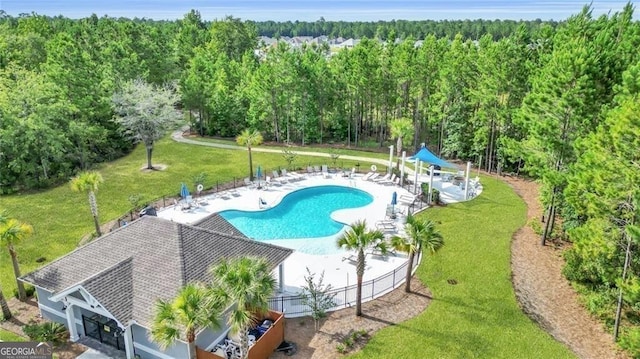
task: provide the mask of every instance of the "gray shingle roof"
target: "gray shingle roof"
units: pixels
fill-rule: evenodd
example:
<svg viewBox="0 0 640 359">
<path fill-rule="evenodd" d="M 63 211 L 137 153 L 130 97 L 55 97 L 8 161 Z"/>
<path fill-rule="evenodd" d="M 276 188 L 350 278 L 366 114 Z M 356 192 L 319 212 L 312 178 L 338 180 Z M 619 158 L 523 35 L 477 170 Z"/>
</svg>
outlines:
<svg viewBox="0 0 640 359">
<path fill-rule="evenodd" d="M 25 281 L 56 293 L 80 284 L 121 323 L 126 324 L 132 320 L 148 328 L 151 323 L 157 299 L 171 299 L 185 283 L 194 281 L 209 282 L 208 268 L 222 259 L 243 256 L 255 256 L 264 257 L 273 269 L 291 254 L 292 250 L 252 240 L 229 232 L 240 233 L 222 218 L 218 217 L 203 220 L 205 228 L 177 223 L 151 216 L 146 216 L 89 243 L 37 270 L 21 278 Z M 211 229 L 220 228 L 221 232 Z"/>
<path fill-rule="evenodd" d="M 193 223 L 193 225 L 202 228 L 208 229 L 212 231 L 221 233 L 225 234 L 229 234 L 244 238 L 248 238 L 230 223 L 217 213 L 213 214 Z"/>
</svg>

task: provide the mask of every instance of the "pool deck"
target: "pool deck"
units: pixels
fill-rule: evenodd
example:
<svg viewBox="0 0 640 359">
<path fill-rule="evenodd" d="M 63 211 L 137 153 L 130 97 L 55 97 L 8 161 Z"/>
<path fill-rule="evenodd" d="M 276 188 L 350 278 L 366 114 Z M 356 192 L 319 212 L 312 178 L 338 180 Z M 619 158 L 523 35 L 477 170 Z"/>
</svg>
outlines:
<svg viewBox="0 0 640 359">
<path fill-rule="evenodd" d="M 244 210 L 260 210 L 260 197 L 266 202 L 268 206 L 276 206 L 286 194 L 303 188 L 326 185 L 333 185 L 357 188 L 368 192 L 373 198 L 372 203 L 362 207 L 335 211 L 331 217 L 340 222 L 349 224 L 359 220 L 366 220 L 368 227 L 372 229 L 380 229 L 375 225 L 379 221 L 385 219 L 387 207 L 391 200 L 393 192 L 397 192 L 398 198 L 414 197 L 410 192 L 395 185 L 383 185 L 374 182 L 363 180 L 361 175 L 357 175 L 353 178 L 346 178 L 336 174 L 329 178 L 325 178 L 321 175 L 305 175 L 302 180 L 285 182 L 278 186 L 272 185 L 260 189 L 243 187 L 194 199 L 201 204 L 189 210 L 182 210 L 178 207 L 170 206 L 159 210 L 157 216 L 180 223 L 191 224 L 214 213 L 229 209 Z M 284 263 L 284 275 L 285 293 L 297 294 L 305 283 L 306 268 L 318 275 L 324 271 L 324 283 L 339 288 L 356 283 L 356 268 L 351 256 L 356 253 L 341 250 L 337 254 L 315 255 L 295 251 Z M 367 254 L 364 280 L 374 279 L 392 271 L 407 260 L 406 255 L 400 253 L 385 257 Z M 399 214 L 395 220 L 396 231 L 389 229 L 386 234 L 402 233 L 408 207 L 400 200 L 395 209 Z M 463 191 L 452 187 L 447 197 L 458 201 Z M 325 239 L 335 242 L 338 235 Z M 268 243 L 278 244 L 277 239 Z M 283 246 L 287 247 L 286 241 L 282 241 Z"/>
</svg>

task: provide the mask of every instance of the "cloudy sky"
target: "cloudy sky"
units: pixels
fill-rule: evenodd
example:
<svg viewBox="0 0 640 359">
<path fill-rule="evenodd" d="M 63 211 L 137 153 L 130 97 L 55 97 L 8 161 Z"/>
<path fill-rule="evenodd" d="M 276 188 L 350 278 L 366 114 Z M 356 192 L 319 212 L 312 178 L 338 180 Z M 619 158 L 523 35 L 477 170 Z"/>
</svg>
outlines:
<svg viewBox="0 0 640 359">
<path fill-rule="evenodd" d="M 366 21 L 401 19 L 413 20 L 430 19 L 436 20 L 449 19 L 525 19 L 562 20 L 580 11 L 588 1 L 534 0 L 413 0 L 406 1 L 382 0 L 328 0 L 320 1 L 298 0 L 221 0 L 217 1 L 195 0 L 58 0 L 0 0 L 0 9 L 11 15 L 34 12 L 45 15 L 61 15 L 73 18 L 85 17 L 94 13 L 100 16 L 106 15 L 114 17 L 143 17 L 157 19 L 173 19 L 180 18 L 191 9 L 198 9 L 205 19 L 209 20 L 230 15 L 243 19 L 261 21 L 265 20 L 284 21 L 315 21 L 322 17 L 327 20 Z M 623 1 L 603 1 L 593 0 L 592 5 L 594 15 L 598 15 L 621 10 L 627 2 Z"/>
</svg>

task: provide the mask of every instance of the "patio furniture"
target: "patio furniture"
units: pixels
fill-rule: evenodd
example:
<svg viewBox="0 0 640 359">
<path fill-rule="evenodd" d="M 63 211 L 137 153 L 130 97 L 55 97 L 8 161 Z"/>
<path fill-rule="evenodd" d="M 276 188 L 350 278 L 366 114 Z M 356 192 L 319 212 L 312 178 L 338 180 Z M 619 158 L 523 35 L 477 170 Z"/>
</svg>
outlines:
<svg viewBox="0 0 640 359">
<path fill-rule="evenodd" d="M 324 178 L 331 178 L 331 176 L 328 171 L 328 166 L 326 165 L 322 165 L 322 174 Z"/>
<path fill-rule="evenodd" d="M 271 186 L 271 185 L 280 187 L 282 184 L 278 181 L 274 181 L 270 176 L 266 176 L 266 182 L 265 182 L 267 186 Z"/>
<path fill-rule="evenodd" d="M 374 179 L 374 182 L 381 183 L 386 181 L 389 180 L 390 176 L 389 172 L 382 177 Z"/>
<path fill-rule="evenodd" d="M 379 175 L 379 173 L 375 172 L 367 179 L 370 181 L 375 182 L 376 179 Z"/>
<path fill-rule="evenodd" d="M 369 180 L 369 178 L 376 172 L 368 172 L 368 173 L 364 175 L 361 179 L 365 181 Z"/>
<path fill-rule="evenodd" d="M 278 174 L 277 170 L 273 170 L 272 172 L 273 176 L 272 180 L 276 181 L 282 184 L 288 182 L 288 180 L 287 179 L 283 177 Z"/>
<path fill-rule="evenodd" d="M 282 169 L 281 172 L 282 172 L 282 176 L 286 178 L 287 177 L 291 178 L 292 181 L 298 181 L 303 179 L 303 177 L 294 172 L 289 172 L 285 169 Z"/>
<path fill-rule="evenodd" d="M 395 232 L 397 228 L 394 221 L 386 220 L 383 220 L 376 222 L 376 228 L 384 232 L 387 231 L 391 231 Z"/>
</svg>

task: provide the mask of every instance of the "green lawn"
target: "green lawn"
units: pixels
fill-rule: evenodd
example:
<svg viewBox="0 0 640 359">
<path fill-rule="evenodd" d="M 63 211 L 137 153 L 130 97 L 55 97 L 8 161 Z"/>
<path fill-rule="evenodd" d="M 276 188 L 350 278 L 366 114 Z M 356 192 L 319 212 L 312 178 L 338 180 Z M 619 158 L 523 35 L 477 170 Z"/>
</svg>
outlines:
<svg viewBox="0 0 640 359">
<path fill-rule="evenodd" d="M 192 179 L 196 174 L 203 172 L 209 174 L 205 189 L 214 186 L 217 182 L 222 183 L 230 181 L 235 177 L 239 180 L 248 176 L 248 156 L 246 151 L 230 150 L 183 144 L 165 138 L 154 146 L 153 164 L 164 164 L 169 167 L 164 171 L 143 172 L 139 169 L 146 164 L 146 156 L 144 146 L 139 146 L 129 155 L 116 161 L 103 165 L 99 169 L 104 179 L 97 194 L 101 223 L 116 219 L 130 209 L 129 195 L 139 194 L 147 201 L 167 195 L 178 196 L 181 181 L 187 183 L 192 191 L 194 187 Z M 67 184 L 45 191 L 5 196 L 0 196 L 0 210 L 5 209 L 9 215 L 31 224 L 34 228 L 34 235 L 18 245 L 17 249 L 22 272 L 26 273 L 41 266 L 36 260 L 42 256 L 49 262 L 73 250 L 84 235 L 93 231 L 93 224 L 86 195 L 72 192 Z M 11 296 L 15 286 L 8 251 L 0 249 L 0 283 L 6 296 Z M 280 167 L 285 167 L 286 163 L 281 154 L 253 152 L 254 171 L 258 164 L 268 171 Z M 294 165 L 301 166 L 328 163 L 328 158 L 298 157 Z M 346 160 L 337 162 L 350 169 L 356 162 Z"/>
<path fill-rule="evenodd" d="M 333 153 L 341 155 L 347 155 L 381 159 L 389 159 L 388 147 L 381 149 L 378 147 L 369 147 L 363 148 L 364 150 L 341 148 L 313 147 L 301 146 L 293 145 L 289 146 L 283 145 L 279 146 L 273 145 L 262 145 L 257 148 L 282 149 L 287 148 L 294 152 L 310 152 Z M 229 139 L 209 138 L 197 137 L 188 137 L 191 140 L 229 145 L 237 145 L 236 141 Z M 397 154 L 394 148 L 394 156 Z M 341 162 L 339 158 L 337 162 Z"/>
<path fill-rule="evenodd" d="M 0 341 L 13 342 L 22 342 L 27 341 L 27 338 L 17 335 L 12 332 L 2 329 L 0 329 Z"/>
<path fill-rule="evenodd" d="M 526 222 L 526 205 L 505 183 L 484 176 L 483 183 L 485 191 L 473 201 L 428 210 L 420 215 L 435 220 L 445 239 L 445 246 L 434 256 L 425 256 L 416 275 L 431 289 L 434 298 L 425 312 L 413 319 L 395 326 L 386 328 L 375 335 L 362 351 L 352 358 L 576 358 L 565 346 L 556 341 L 522 313 L 516 301 L 511 281 L 510 258 L 510 246 L 513 233 Z M 456 285 L 447 284 L 448 278 L 457 281 Z"/>
<path fill-rule="evenodd" d="M 479 198 L 467 203 L 429 210 L 424 215 L 442 223 L 438 226 L 446 238 L 446 246 L 434 257 L 426 257 L 417 274 L 433 290 L 434 299 L 428 309 L 419 317 L 379 332 L 356 358 L 569 358 L 573 355 L 527 318 L 517 306 L 510 280 L 509 251 L 512 233 L 525 223 L 525 205 L 507 185 L 493 179 L 484 178 L 485 191 Z M 169 165 L 166 171 L 140 172 L 145 160 L 144 148 L 140 147 L 127 157 L 104 165 L 99 169 L 105 180 L 98 193 L 101 221 L 115 219 L 130 208 L 127 198 L 130 194 L 140 194 L 148 200 L 167 194 L 178 195 L 180 182 L 187 182 L 193 189 L 192 179 L 195 174 L 205 171 L 209 176 L 207 188 L 219 181 L 247 177 L 247 152 L 189 145 L 162 140 L 154 148 L 154 163 Z M 74 249 L 82 236 L 93 229 L 86 196 L 71 192 L 67 184 L 46 191 L 0 197 L 0 207 L 8 210 L 9 214 L 34 225 L 35 235 L 17 246 L 20 262 L 24 273 L 43 265 L 34 261 L 41 256 L 48 262 Z M 7 251 L 0 251 L 0 276 L 5 293 L 9 296 L 15 286 Z M 269 168 L 286 166 L 282 155 L 255 152 L 254 164 Z M 309 162 L 327 163 L 327 158 L 300 157 L 297 162 L 300 167 Z M 446 279 L 456 279 L 457 285 L 447 284 Z M 352 166 L 352 162 L 344 161 L 347 168 Z"/>
</svg>

